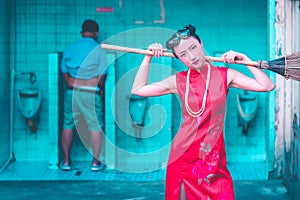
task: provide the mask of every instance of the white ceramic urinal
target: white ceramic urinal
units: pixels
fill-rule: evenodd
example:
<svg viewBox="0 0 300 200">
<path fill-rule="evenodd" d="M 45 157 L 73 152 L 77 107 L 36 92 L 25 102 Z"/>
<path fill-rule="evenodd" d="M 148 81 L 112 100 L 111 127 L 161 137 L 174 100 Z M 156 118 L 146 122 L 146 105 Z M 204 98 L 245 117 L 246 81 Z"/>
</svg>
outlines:
<svg viewBox="0 0 300 200">
<path fill-rule="evenodd" d="M 25 119 L 32 132 L 36 132 L 39 114 L 40 106 L 41 106 L 42 96 L 41 91 L 37 89 L 26 89 L 18 91 L 17 98 L 19 106 L 19 110 L 22 115 Z"/>
<path fill-rule="evenodd" d="M 246 91 L 245 90 L 243 94 L 237 94 L 236 97 L 237 101 L 237 105 L 239 121 L 239 125 L 242 125 L 243 127 L 243 133 L 247 135 L 248 131 L 249 124 L 254 118 L 257 112 L 258 104 L 258 96 L 250 93 Z"/>
<path fill-rule="evenodd" d="M 134 129 L 135 135 L 136 140 L 138 141 L 140 140 L 142 136 L 141 137 L 142 132 L 142 128 L 145 124 L 145 117 L 147 109 L 147 102 L 148 102 L 146 97 L 136 96 L 137 95 L 132 95 L 129 99 L 129 112 L 132 120 L 132 124 Z"/>
</svg>

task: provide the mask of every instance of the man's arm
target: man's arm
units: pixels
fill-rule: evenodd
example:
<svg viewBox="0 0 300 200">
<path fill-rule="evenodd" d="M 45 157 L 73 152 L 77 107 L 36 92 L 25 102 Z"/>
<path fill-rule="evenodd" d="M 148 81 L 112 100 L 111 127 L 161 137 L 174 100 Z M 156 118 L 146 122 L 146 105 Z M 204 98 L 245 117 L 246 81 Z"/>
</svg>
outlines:
<svg viewBox="0 0 300 200">
<path fill-rule="evenodd" d="M 70 76 L 68 73 L 64 73 L 63 75 L 67 85 L 71 85 L 69 84 Z"/>
<path fill-rule="evenodd" d="M 98 86 L 100 89 L 100 93 L 102 98 L 104 98 L 104 91 L 106 78 L 106 74 L 104 75 L 100 75 L 99 77 Z"/>
</svg>

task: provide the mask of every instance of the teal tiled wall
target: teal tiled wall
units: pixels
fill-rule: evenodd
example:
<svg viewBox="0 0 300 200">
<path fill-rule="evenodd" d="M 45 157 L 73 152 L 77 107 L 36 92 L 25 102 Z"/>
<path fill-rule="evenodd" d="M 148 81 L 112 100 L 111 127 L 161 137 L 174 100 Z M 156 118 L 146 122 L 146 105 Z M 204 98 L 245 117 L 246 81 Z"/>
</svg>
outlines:
<svg viewBox="0 0 300 200">
<path fill-rule="evenodd" d="M 160 12 L 159 1 L 113 1 L 107 0 L 99 1 L 87 0 L 67 1 L 55 0 L 16 0 L 16 71 L 34 71 L 37 75 L 37 87 L 41 88 L 45 95 L 48 91 L 48 72 L 47 65 L 48 54 L 52 52 L 61 52 L 70 43 L 79 38 L 80 27 L 83 20 L 89 18 L 97 20 L 100 26 L 100 42 L 123 31 L 146 27 L 155 27 L 171 29 L 178 29 L 189 23 L 197 27 L 197 31 L 202 39 L 207 54 L 213 55 L 217 52 L 224 52 L 231 49 L 246 53 L 253 60 L 266 58 L 268 54 L 267 49 L 267 8 L 266 1 L 255 0 L 251 1 L 225 0 L 216 1 L 192 0 L 188 2 L 167 0 L 164 1 L 165 15 L 165 22 L 161 24 L 153 24 L 154 20 L 160 19 Z M 260 161 L 264 159 L 265 149 L 264 137 L 269 132 L 262 124 L 269 120 L 266 118 L 267 106 L 267 93 L 260 94 L 260 110 L 256 120 L 251 127 L 247 138 L 241 135 L 241 128 L 236 125 L 237 116 L 233 114 L 236 108 L 235 89 L 229 92 L 228 103 L 228 110 L 233 111 L 226 117 L 233 123 L 226 123 L 226 130 L 232 130 L 226 133 L 227 150 L 229 161 L 235 161 L 242 157 L 245 161 L 249 156 L 253 160 Z M 28 128 L 17 110 L 17 106 L 15 102 L 14 144 L 17 160 L 48 160 L 47 145 L 50 134 L 59 134 L 49 132 L 48 115 L 48 106 L 49 102 L 46 95 L 43 98 L 40 122 L 38 126 L 38 132 L 34 135 L 29 132 Z M 127 72 L 141 60 L 142 56 L 134 56 L 118 65 L 120 68 L 118 77 Z M 16 90 L 29 87 L 27 77 L 17 76 L 16 81 Z M 145 35 L 150 33 L 145 33 L 137 36 L 133 41 L 123 41 L 146 48 L 144 41 Z M 102 13 L 96 12 L 96 7 L 113 7 L 114 11 L 110 13 Z M 177 127 L 180 122 L 180 115 L 174 115 L 172 127 Z M 173 61 L 173 67 L 177 70 L 184 69 L 177 61 Z M 162 38 L 158 35 L 153 43 Z M 175 102 L 174 108 L 180 108 Z M 243 67 L 237 69 L 244 71 Z"/>
</svg>

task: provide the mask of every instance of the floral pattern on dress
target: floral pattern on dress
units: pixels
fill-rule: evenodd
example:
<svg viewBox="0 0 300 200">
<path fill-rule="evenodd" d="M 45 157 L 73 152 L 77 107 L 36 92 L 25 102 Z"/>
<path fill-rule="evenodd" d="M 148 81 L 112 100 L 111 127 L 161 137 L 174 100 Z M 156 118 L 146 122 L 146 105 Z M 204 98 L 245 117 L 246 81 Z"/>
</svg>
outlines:
<svg viewBox="0 0 300 200">
<path fill-rule="evenodd" d="M 223 123 L 223 114 L 220 110 L 218 114 L 217 113 L 217 118 L 214 126 L 208 133 L 212 135 L 220 133 L 223 129 L 224 124 Z"/>
<path fill-rule="evenodd" d="M 218 165 L 220 158 L 218 151 L 214 150 L 208 155 L 199 159 L 193 167 L 192 169 L 192 173 L 198 180 L 198 185 L 199 185 L 203 182 L 204 182 L 209 185 L 211 184 L 211 178 L 215 177 L 218 169 Z"/>
<path fill-rule="evenodd" d="M 209 153 L 211 150 L 211 144 L 210 143 L 206 144 L 203 142 L 201 142 L 200 145 L 200 151 L 202 151 L 206 153 Z"/>
<path fill-rule="evenodd" d="M 199 158 L 203 157 L 211 151 L 214 145 L 223 129 L 224 124 L 223 121 L 223 115 L 222 110 L 221 108 L 216 116 L 216 119 L 215 124 L 208 132 L 208 133 L 203 141 L 200 142 L 199 154 Z"/>
</svg>

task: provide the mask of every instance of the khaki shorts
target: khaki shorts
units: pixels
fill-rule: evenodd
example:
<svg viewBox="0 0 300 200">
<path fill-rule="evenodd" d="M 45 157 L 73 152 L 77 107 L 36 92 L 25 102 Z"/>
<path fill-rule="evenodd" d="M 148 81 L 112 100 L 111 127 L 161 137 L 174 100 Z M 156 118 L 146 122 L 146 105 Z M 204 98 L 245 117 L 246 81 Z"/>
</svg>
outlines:
<svg viewBox="0 0 300 200">
<path fill-rule="evenodd" d="M 66 89 L 64 92 L 64 110 L 63 129 L 73 130 L 76 124 L 76 127 L 82 118 L 85 122 L 90 132 L 95 132 L 102 131 L 103 125 L 103 105 L 100 94 L 91 92 L 83 91 L 70 90 Z"/>
</svg>

